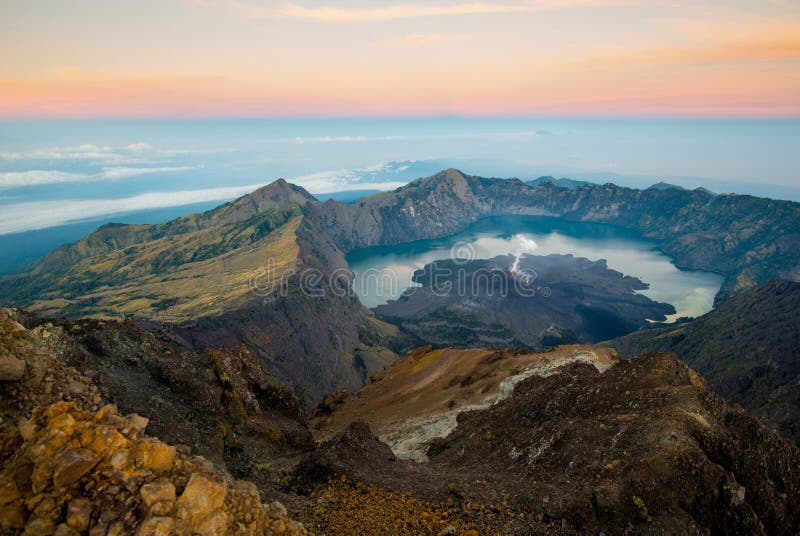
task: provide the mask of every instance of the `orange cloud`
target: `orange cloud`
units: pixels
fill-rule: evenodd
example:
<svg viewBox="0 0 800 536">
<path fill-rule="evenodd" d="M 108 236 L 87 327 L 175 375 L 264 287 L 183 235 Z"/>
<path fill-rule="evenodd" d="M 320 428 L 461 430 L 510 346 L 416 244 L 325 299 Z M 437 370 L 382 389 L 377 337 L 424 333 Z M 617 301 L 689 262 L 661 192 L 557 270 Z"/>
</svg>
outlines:
<svg viewBox="0 0 800 536">
<path fill-rule="evenodd" d="M 287 18 L 332 23 L 363 23 L 418 18 L 450 16 L 509 14 L 584 7 L 603 7 L 629 5 L 637 0 L 530 0 L 510 3 L 472 2 L 448 5 L 424 4 L 401 4 L 368 8 L 351 8 L 327 6 L 309 7 L 296 3 L 288 3 L 279 8 L 275 8 L 258 5 L 245 0 L 191 0 L 196 4 L 230 8 L 248 17 L 257 18 Z"/>
<path fill-rule="evenodd" d="M 536 114 L 541 115 L 626 116 L 647 115 L 752 116 L 775 117 L 800 115 L 800 76 L 786 78 L 779 73 L 760 70 L 744 71 L 732 67 L 701 84 L 691 84 L 668 70 L 649 78 L 640 74 L 622 82 L 616 72 L 593 73 L 586 70 L 539 73 L 514 80 L 504 77 L 482 84 L 453 84 L 450 79 L 433 80 L 421 85 L 415 80 L 359 80 L 359 92 L 354 92 L 353 85 L 329 78 L 276 82 L 224 79 L 203 76 L 185 77 L 153 76 L 140 78 L 24 81 L 0 80 L 0 117 L 104 117 L 301 116 L 428 115 L 451 114 L 474 115 Z"/>
<path fill-rule="evenodd" d="M 619 47 L 595 54 L 581 63 L 597 66 L 621 66 L 635 64 L 693 63 L 712 62 L 742 62 L 756 60 L 769 60 L 800 59 L 800 24 L 791 24 L 780 22 L 770 22 L 763 24 L 712 24 L 701 21 L 670 21 L 669 25 L 690 39 L 691 43 L 678 45 L 654 47 L 640 46 L 632 50 Z"/>
<path fill-rule="evenodd" d="M 379 45 L 388 46 L 410 46 L 430 44 L 447 43 L 458 41 L 466 37 L 462 35 L 434 34 L 421 34 L 413 33 L 405 35 L 381 40 L 377 42 Z"/>
<path fill-rule="evenodd" d="M 703 46 L 686 46 L 657 48 L 634 51 L 621 51 L 616 54 L 611 54 L 588 59 L 583 62 L 596 66 L 622 66 L 632 64 L 654 63 L 719 62 L 737 62 L 755 60 L 800 59 L 800 36 L 783 39 L 779 38 L 743 43 L 714 44 Z"/>
</svg>

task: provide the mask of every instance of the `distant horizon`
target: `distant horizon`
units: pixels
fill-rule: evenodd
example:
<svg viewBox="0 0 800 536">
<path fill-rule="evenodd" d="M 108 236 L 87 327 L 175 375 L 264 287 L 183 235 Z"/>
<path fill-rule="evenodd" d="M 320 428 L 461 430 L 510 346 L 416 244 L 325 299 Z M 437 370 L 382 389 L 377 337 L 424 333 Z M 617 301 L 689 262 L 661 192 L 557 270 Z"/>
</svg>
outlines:
<svg viewBox="0 0 800 536">
<path fill-rule="evenodd" d="M 634 120 L 649 121 L 656 120 L 671 121 L 767 121 L 800 121 L 800 112 L 792 115 L 759 116 L 737 115 L 677 115 L 665 114 L 661 115 L 577 114 L 573 115 L 563 114 L 522 114 L 518 113 L 464 114 L 426 114 L 412 115 L 404 114 L 395 116 L 378 114 L 322 115 L 253 115 L 249 116 L 231 115 L 165 115 L 143 116 L 132 115 L 86 116 L 0 116 L 0 123 L 47 121 L 57 122 L 130 121 L 242 121 L 311 120 L 391 120 L 395 121 L 429 119 L 456 120 L 509 119 L 532 120 L 617 120 L 621 121 Z"/>
</svg>

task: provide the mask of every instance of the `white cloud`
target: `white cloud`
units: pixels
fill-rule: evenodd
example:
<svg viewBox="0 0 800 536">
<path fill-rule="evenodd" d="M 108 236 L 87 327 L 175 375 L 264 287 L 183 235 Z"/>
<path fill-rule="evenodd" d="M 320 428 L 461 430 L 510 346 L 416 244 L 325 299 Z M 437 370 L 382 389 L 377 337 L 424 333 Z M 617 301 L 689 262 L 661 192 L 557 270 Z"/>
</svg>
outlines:
<svg viewBox="0 0 800 536">
<path fill-rule="evenodd" d="M 130 144 L 125 147 L 132 152 L 138 152 L 149 151 L 153 149 L 151 145 L 143 142 L 136 143 Z"/>
<path fill-rule="evenodd" d="M 195 168 L 188 166 L 168 166 L 166 167 L 105 167 L 101 172 L 92 174 L 80 173 L 71 173 L 54 170 L 32 170 L 20 172 L 6 172 L 0 173 L 0 189 L 48 184 L 65 183 L 88 182 L 103 180 L 115 180 L 148 174 L 187 171 Z"/>
<path fill-rule="evenodd" d="M 348 136 L 328 136 L 306 137 L 297 137 L 290 140 L 285 138 L 276 140 L 280 142 L 293 141 L 298 144 L 311 143 L 358 143 L 380 141 L 449 140 L 472 139 L 522 139 L 533 138 L 548 134 L 544 131 L 520 131 L 514 132 L 511 131 L 507 132 L 489 132 L 459 133 L 435 135 L 390 135 L 370 137 L 360 135 Z"/>
<path fill-rule="evenodd" d="M 87 180 L 88 176 L 83 174 L 70 173 L 53 170 L 32 170 L 21 172 L 10 172 L 0 173 L 0 188 L 11 188 L 16 187 L 70 182 L 81 182 Z"/>
<path fill-rule="evenodd" d="M 347 142 L 363 142 L 370 141 L 371 138 L 363 136 L 322 136 L 318 137 L 298 137 L 294 138 L 294 141 L 299 144 L 310 143 L 324 143 Z"/>
<path fill-rule="evenodd" d="M 183 171 L 188 171 L 196 168 L 192 166 L 167 166 L 163 167 L 151 167 L 147 168 L 137 167 L 107 167 L 103 169 L 102 173 L 94 175 L 102 179 L 118 179 L 125 178 L 147 174 L 160 173 L 167 173 Z"/>
<path fill-rule="evenodd" d="M 197 151 L 177 149 L 159 149 L 145 142 L 136 142 L 121 146 L 114 147 L 105 145 L 87 144 L 70 147 L 55 147 L 16 151 L 8 151 L 0 152 L 0 159 L 9 161 L 62 160 L 67 161 L 71 160 L 78 161 L 97 161 L 101 163 L 118 164 L 150 163 L 153 158 L 167 158 L 182 155 L 197 154 Z"/>
<path fill-rule="evenodd" d="M 296 177 L 292 182 L 303 187 L 313 194 L 338 192 L 352 190 L 390 190 L 404 185 L 408 181 L 380 181 L 381 174 L 389 175 L 404 171 L 408 166 L 397 167 L 394 163 L 385 163 L 358 169 L 346 169 L 323 171 Z"/>
<path fill-rule="evenodd" d="M 0 152 L 0 158 L 7 160 L 80 160 L 107 159 L 115 156 L 110 147 L 103 147 L 91 144 L 85 144 L 75 147 L 57 147 L 14 152 Z"/>
<path fill-rule="evenodd" d="M 513 2 L 465 2 L 454 4 L 435 4 L 431 3 L 413 4 L 398 4 L 375 7 L 357 7 L 307 6 L 297 3 L 287 2 L 281 8 L 245 0 L 187 0 L 195 4 L 224 7 L 235 11 L 248 18 L 256 19 L 277 18 L 287 18 L 329 23 L 365 23 L 405 19 L 433 17 L 529 13 L 548 10 L 567 9 L 579 7 L 603 7 L 624 5 L 638 0 L 525 0 Z"/>
<path fill-rule="evenodd" d="M 240 186 L 165 192 L 153 192 L 125 198 L 107 199 L 42 201 L 38 202 L 28 202 L 3 206 L 0 212 L 0 234 L 7 234 L 49 227 L 109 215 L 213 201 L 223 201 L 244 195 L 264 185 L 262 183 Z"/>
</svg>

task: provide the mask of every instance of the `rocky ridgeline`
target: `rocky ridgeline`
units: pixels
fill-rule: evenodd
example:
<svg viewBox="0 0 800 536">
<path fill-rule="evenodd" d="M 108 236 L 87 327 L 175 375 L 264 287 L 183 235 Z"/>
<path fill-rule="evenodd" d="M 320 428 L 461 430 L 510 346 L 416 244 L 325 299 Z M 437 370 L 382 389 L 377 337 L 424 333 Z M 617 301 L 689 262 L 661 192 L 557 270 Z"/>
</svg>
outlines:
<svg viewBox="0 0 800 536">
<path fill-rule="evenodd" d="M 79 410 L 74 403 L 58 402 L 45 407 L 37 407 L 30 418 L 2 435 L 2 471 L 0 475 L 0 528 L 4 532 L 31 535 L 115 535 L 136 533 L 140 535 L 221 534 L 255 534 L 298 535 L 308 533 L 301 525 L 289 519 L 285 508 L 278 502 L 262 505 L 258 491 L 252 483 L 233 479 L 201 457 L 192 457 L 187 448 L 171 446 L 143 434 L 147 419 L 138 415 L 121 416 L 113 405 L 106 405 L 94 413 Z"/>
</svg>

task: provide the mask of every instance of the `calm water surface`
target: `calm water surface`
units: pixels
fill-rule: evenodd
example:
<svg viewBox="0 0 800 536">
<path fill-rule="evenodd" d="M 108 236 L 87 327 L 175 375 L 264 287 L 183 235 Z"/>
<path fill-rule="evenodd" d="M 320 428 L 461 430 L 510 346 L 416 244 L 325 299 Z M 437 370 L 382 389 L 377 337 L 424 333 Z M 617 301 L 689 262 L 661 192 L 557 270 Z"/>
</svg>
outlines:
<svg viewBox="0 0 800 536">
<path fill-rule="evenodd" d="M 516 216 L 486 218 L 461 233 L 440 239 L 422 240 L 398 245 L 367 248 L 355 251 L 348 255 L 348 260 L 355 275 L 355 290 L 366 307 L 374 307 L 398 297 L 413 284 L 411 280 L 414 271 L 435 260 L 450 258 L 464 258 L 487 259 L 502 255 L 526 255 L 571 254 L 593 260 L 605 259 L 609 268 L 638 278 L 650 286 L 641 293 L 654 300 L 672 304 L 678 312 L 668 320 L 686 316 L 696 317 L 712 309 L 714 298 L 724 279 L 718 274 L 696 270 L 678 270 L 669 257 L 658 251 L 656 242 L 641 238 L 634 232 L 608 225 L 577 222 L 566 222 L 552 218 Z"/>
</svg>

